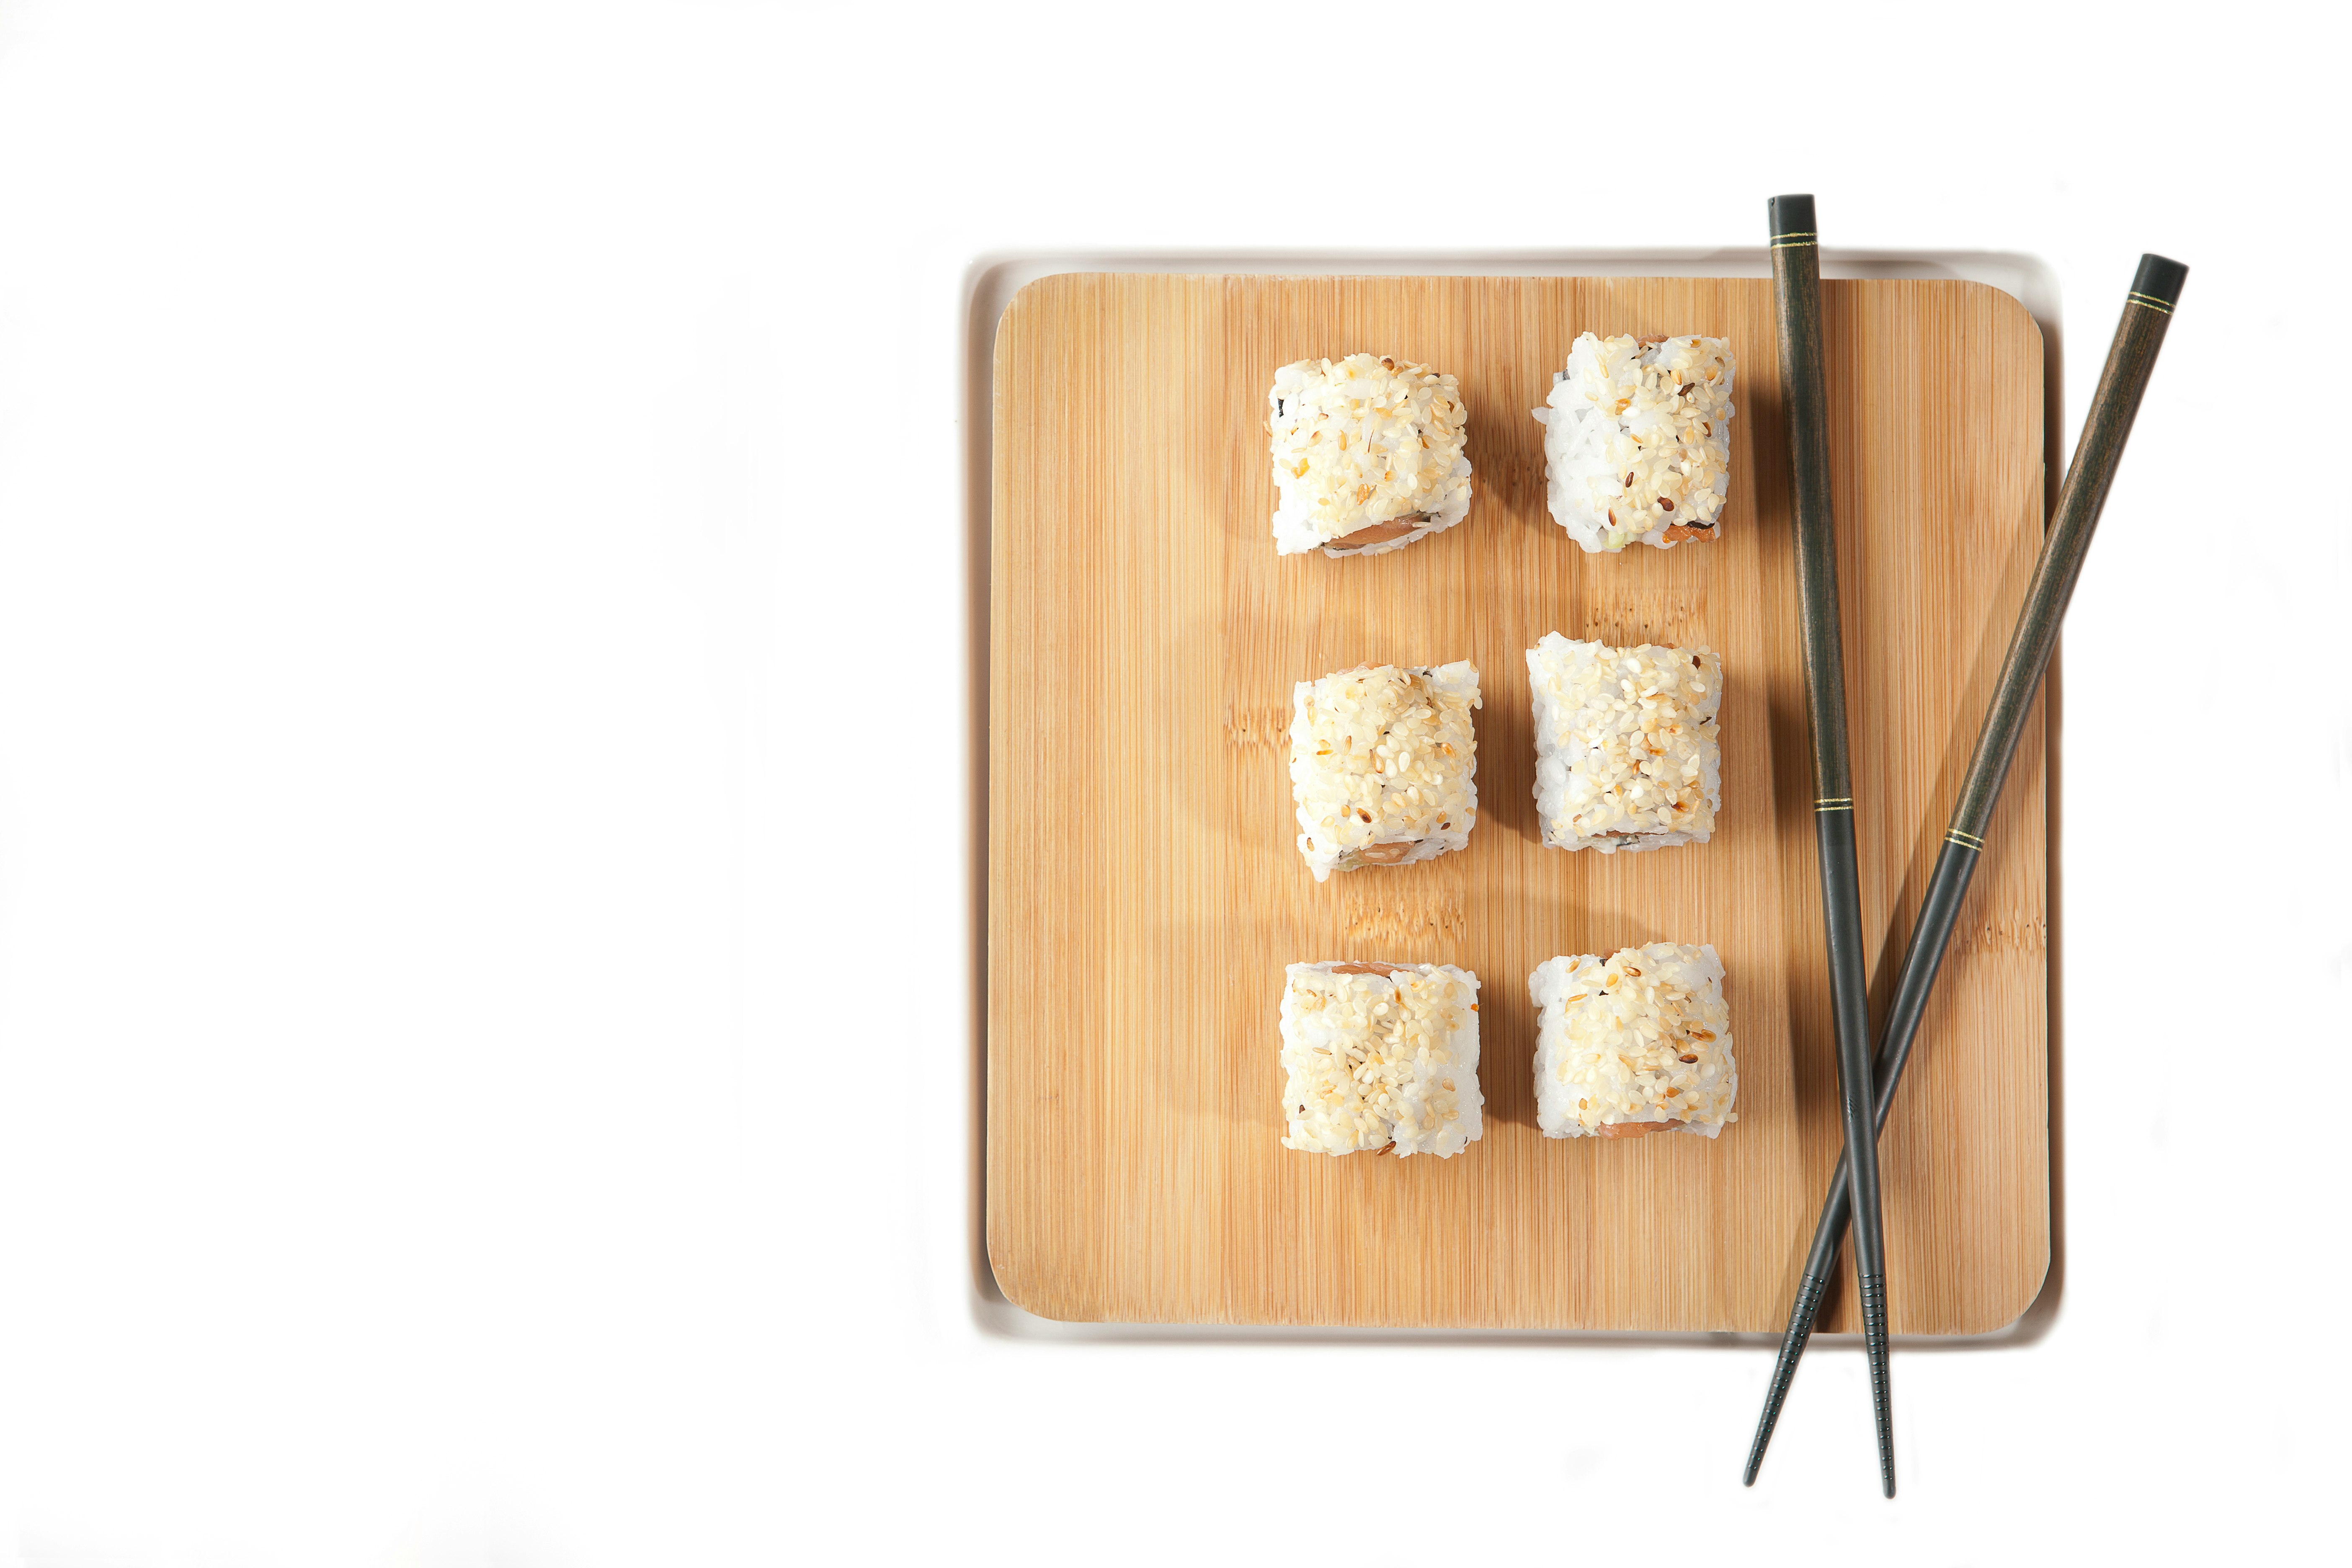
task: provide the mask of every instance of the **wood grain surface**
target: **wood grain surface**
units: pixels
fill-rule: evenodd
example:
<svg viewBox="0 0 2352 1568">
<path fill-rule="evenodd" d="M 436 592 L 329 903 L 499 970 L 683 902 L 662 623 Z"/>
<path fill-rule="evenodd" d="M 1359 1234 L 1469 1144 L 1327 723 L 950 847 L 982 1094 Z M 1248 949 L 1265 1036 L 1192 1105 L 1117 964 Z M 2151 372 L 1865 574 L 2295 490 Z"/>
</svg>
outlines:
<svg viewBox="0 0 2352 1568">
<path fill-rule="evenodd" d="M 1071 276 L 1024 288 L 1000 321 L 995 359 L 988 734 L 987 1247 L 1010 1300 L 1063 1321 L 1778 1331 L 1840 1143 L 1769 282 L 1759 279 Z M 1874 1009 L 1883 1008 L 2040 544 L 2043 499 L 2042 339 L 2023 307 L 1990 287 L 1957 281 L 1830 281 L 1824 315 L 1856 825 Z M 2036 713 L 1988 833 L 1988 847 L 1882 1150 L 1894 1332 L 1967 1334 L 2000 1328 L 2032 1302 L 2049 1263 L 2045 729 Z M 1612 858 L 1540 847 L 1525 649 L 1547 633 L 1706 646 L 1724 655 L 1723 809 L 1710 844 Z M 1485 1137 L 1455 1159 L 1322 1156 L 1282 1149 L 1276 1010 L 1287 963 L 1341 958 L 1454 963 L 1480 974 Z M 1582 331 L 1727 336 L 1738 359 L 1731 487 L 1718 542 L 1588 557 L 1547 516 L 1538 405 Z M 1719 1138 L 1546 1141 L 1535 1127 L 1528 973 L 1545 958 L 1659 940 L 1714 942 L 1725 961 L 1741 1079 L 1738 1121 Z M 1294 848 L 1286 740 L 1292 683 L 1363 661 L 1429 664 L 1466 658 L 1480 667 L 1479 823 L 1465 853 L 1315 881 Z M 1463 525 L 1370 560 L 1275 555 L 1265 398 L 1281 363 L 1364 350 L 1412 358 L 1461 377 L 1475 498 Z M 1854 1323 L 1850 1279 L 1824 1330 Z"/>
</svg>

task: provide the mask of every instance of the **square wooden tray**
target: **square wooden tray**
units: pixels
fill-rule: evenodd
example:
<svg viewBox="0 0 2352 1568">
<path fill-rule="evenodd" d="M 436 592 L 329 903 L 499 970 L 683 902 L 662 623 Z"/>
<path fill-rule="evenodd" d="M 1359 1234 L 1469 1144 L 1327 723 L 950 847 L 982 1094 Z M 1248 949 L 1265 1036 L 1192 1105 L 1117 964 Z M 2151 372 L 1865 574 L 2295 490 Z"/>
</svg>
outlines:
<svg viewBox="0 0 2352 1568">
<path fill-rule="evenodd" d="M 1751 279 L 1200 277 L 1060 274 L 1022 289 L 996 335 L 991 564 L 986 1238 L 1008 1299 L 1054 1320 L 1187 1323 L 1779 1331 L 1840 1138 L 1814 850 L 1770 284 Z M 1881 1011 L 2039 547 L 2043 513 L 2042 337 L 2023 307 L 1990 286 L 1955 281 L 1830 281 L 1825 329 L 1861 872 Z M 1892 1330 L 1902 1334 L 1987 1332 L 2016 1320 L 2039 1292 L 2049 1262 L 2045 744 L 2029 725 L 1884 1146 Z M 1725 657 L 1724 806 L 1710 844 L 1613 858 L 1542 848 L 1537 834 L 1527 648 L 1549 630 L 1616 642 L 1706 643 Z M 1480 974 L 1486 1137 L 1456 1159 L 1332 1158 L 1283 1150 L 1276 1010 L 1286 963 L 1343 957 L 1454 963 Z M 1738 359 L 1731 486 L 1719 543 L 1588 557 L 1547 516 L 1538 406 L 1582 331 L 1727 336 Z M 1535 1129 L 1528 973 L 1544 958 L 1657 940 L 1714 942 L 1727 964 L 1741 1081 L 1738 1122 L 1717 1140 L 1546 1141 Z M 1316 882 L 1294 849 L 1286 740 L 1292 683 L 1362 661 L 1433 664 L 1467 657 L 1482 669 L 1478 823 L 1465 853 Z M 1475 501 L 1463 525 L 1371 560 L 1275 555 L 1265 398 L 1278 364 L 1369 349 L 1458 374 L 1469 410 Z M 1851 1289 L 1823 1327 L 1852 1324 Z"/>
</svg>

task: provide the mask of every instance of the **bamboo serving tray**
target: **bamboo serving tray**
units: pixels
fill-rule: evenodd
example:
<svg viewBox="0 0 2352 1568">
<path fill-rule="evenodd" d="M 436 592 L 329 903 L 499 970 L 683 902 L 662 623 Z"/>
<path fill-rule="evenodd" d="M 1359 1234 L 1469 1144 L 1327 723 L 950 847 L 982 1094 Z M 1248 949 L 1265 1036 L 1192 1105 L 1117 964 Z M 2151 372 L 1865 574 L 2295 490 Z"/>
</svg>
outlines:
<svg viewBox="0 0 2352 1568">
<path fill-rule="evenodd" d="M 987 1247 L 1006 1298 L 1047 1319 L 1130 1322 L 1778 1331 L 1840 1142 L 1770 284 L 1763 280 L 1429 277 L 1309 279 L 1066 274 L 1025 287 L 1000 321 L 994 367 L 988 759 Z M 1958 281 L 1831 281 L 1824 286 L 1832 458 L 1865 931 L 1873 938 L 1874 1016 L 1884 1005 L 2040 545 L 2044 498 L 2042 337 L 2024 308 L 1991 287 Z M 2014 1321 L 2039 1294 L 2050 1258 L 2045 751 L 2040 721 L 2030 723 L 1883 1146 L 1891 1328 L 1901 1334 L 1981 1333 Z M 1526 649 L 1549 630 L 1612 643 L 1707 644 L 1724 656 L 1723 806 L 1710 844 L 1610 857 L 1539 845 Z M 1347 958 L 1453 963 L 1480 974 L 1485 1138 L 1456 1158 L 1327 1157 L 1283 1149 L 1276 1012 L 1287 963 Z M 1588 557 L 1548 518 L 1538 407 L 1580 331 L 1727 336 L 1738 358 L 1731 485 L 1718 542 Z M 1740 1076 L 1738 1121 L 1718 1138 L 1546 1141 L 1535 1127 L 1528 973 L 1545 958 L 1661 940 L 1713 942 L 1725 961 Z M 1278 364 L 1369 349 L 1458 374 L 1467 407 L 1475 500 L 1464 524 L 1370 560 L 1275 554 L 1265 400 Z M 1292 683 L 1364 661 L 1427 665 L 1467 658 L 1482 670 L 1477 823 L 1466 852 L 1315 881 L 1294 848 L 1286 741 Z M 1855 1323 L 1850 1284 L 1824 1329 Z"/>
</svg>

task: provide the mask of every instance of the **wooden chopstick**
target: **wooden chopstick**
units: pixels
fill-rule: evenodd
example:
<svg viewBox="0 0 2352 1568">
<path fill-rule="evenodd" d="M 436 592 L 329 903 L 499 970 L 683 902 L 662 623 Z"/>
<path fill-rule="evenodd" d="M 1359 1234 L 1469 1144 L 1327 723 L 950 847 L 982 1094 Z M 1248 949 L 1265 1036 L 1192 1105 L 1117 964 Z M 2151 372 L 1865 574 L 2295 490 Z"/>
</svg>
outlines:
<svg viewBox="0 0 2352 1568">
<path fill-rule="evenodd" d="M 1857 1273 L 1870 1369 L 1882 1484 L 1888 1498 L 1895 1490 L 1881 1202 L 1874 1131 L 1873 1070 L 1843 670 L 1821 313 L 1821 284 L 1814 202 L 1810 194 L 1773 197 L 1768 207 L 1785 420 L 1788 431 L 1800 606 L 1811 737 L 1815 816 Z"/>
<path fill-rule="evenodd" d="M 1875 1128 L 1884 1128 L 2027 715 L 2037 692 L 2188 268 L 2161 256 L 2144 254 L 2053 514 L 2053 521 L 1904 961 L 1875 1061 Z M 1850 1216 L 1848 1175 L 1843 1158 L 1823 1205 L 1747 1463 L 1744 1481 L 1753 1486 L 1796 1367 L 1807 1343 Z"/>
</svg>

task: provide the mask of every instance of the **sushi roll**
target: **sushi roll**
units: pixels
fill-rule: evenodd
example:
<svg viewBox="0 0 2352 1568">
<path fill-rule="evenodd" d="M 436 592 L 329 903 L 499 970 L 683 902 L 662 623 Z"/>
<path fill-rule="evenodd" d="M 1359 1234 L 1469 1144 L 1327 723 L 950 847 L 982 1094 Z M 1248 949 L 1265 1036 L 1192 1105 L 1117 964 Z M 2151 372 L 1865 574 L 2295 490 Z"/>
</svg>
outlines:
<svg viewBox="0 0 2352 1568">
<path fill-rule="evenodd" d="M 1722 994 L 1723 966 L 1713 946 L 1658 942 L 1623 949 L 1605 960 L 1595 955 L 1555 956 L 1535 970 L 1528 987 L 1538 1017 L 1535 1066 L 1538 1126 L 1548 1138 L 1634 1137 L 1654 1132 L 1690 1132 L 1712 1138 L 1736 1119 L 1738 1077 L 1728 1011 Z"/>
<path fill-rule="evenodd" d="M 1295 685 L 1290 772 L 1299 835 L 1296 844 L 1319 883 L 1336 870 L 1407 864 L 1465 847 L 1476 817 L 1475 743 L 1471 710 L 1480 706 L 1477 668 L 1465 660 L 1433 668 L 1360 667 Z"/>
<path fill-rule="evenodd" d="M 1543 424 L 1550 514 L 1587 552 L 1615 552 L 1636 542 L 1665 549 L 1688 540 L 1714 540 L 1729 485 L 1731 399 L 1736 363 L 1727 339 L 1698 337 L 1601 337 L 1588 331 L 1578 338 L 1537 419 Z"/>
<path fill-rule="evenodd" d="M 1477 977 L 1450 965 L 1336 962 L 1289 965 L 1281 1011 L 1282 1064 L 1288 1075 L 1285 1091 L 1286 1148 L 1337 1155 L 1373 1149 L 1450 1157 L 1481 1136 L 1483 1100 L 1478 1082 Z"/>
<path fill-rule="evenodd" d="M 1551 633 L 1527 653 L 1532 688 L 1537 760 L 1535 794 L 1545 844 L 1571 850 L 1641 851 L 1708 840 L 1721 803 L 1718 718 L 1723 689 L 1720 658 L 1711 650 L 1654 646 L 1617 647 Z"/>
<path fill-rule="evenodd" d="M 1392 357 L 1359 353 L 1338 360 L 1305 360 L 1279 368 L 1269 395 L 1272 464 L 1279 498 L 1272 526 L 1278 553 L 1376 554 L 1397 550 L 1462 521 L 1469 506 L 1471 466 L 1465 457 L 1466 416 L 1455 377 Z"/>
</svg>

